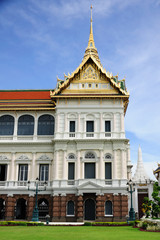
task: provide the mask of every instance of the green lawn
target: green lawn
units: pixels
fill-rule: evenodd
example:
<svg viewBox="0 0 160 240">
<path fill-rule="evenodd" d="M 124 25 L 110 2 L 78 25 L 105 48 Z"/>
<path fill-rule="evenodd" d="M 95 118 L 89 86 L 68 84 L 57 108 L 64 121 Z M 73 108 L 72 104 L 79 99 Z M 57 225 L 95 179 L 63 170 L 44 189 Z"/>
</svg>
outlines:
<svg viewBox="0 0 160 240">
<path fill-rule="evenodd" d="M 131 227 L 105 227 L 79 226 L 69 226 L 71 227 L 65 226 L 61 226 L 55 227 L 49 226 L 45 227 L 41 226 L 35 227 L 12 226 L 9 227 L 7 226 L 5 227 L 0 227 L 0 240 L 56 240 L 145 240 L 149 239 L 153 240 L 160 239 L 160 233 L 155 232 L 143 232 Z"/>
</svg>

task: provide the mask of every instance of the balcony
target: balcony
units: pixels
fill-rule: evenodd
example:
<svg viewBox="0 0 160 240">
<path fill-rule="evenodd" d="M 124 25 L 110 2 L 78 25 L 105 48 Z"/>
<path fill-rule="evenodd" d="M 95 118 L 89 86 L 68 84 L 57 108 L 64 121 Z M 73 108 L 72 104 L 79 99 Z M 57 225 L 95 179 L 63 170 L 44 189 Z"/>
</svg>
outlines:
<svg viewBox="0 0 160 240">
<path fill-rule="evenodd" d="M 112 180 L 105 180 L 105 185 L 112 185 Z"/>
<path fill-rule="evenodd" d="M 94 137 L 94 133 L 93 132 L 89 133 L 87 131 L 86 136 L 87 137 Z"/>
<path fill-rule="evenodd" d="M 72 138 L 76 137 L 75 136 L 75 133 L 69 133 L 69 137 Z"/>
<path fill-rule="evenodd" d="M 75 181 L 73 180 L 68 180 L 68 185 L 75 185 Z"/>
<path fill-rule="evenodd" d="M 105 137 L 111 137 L 111 132 L 105 132 Z"/>
</svg>

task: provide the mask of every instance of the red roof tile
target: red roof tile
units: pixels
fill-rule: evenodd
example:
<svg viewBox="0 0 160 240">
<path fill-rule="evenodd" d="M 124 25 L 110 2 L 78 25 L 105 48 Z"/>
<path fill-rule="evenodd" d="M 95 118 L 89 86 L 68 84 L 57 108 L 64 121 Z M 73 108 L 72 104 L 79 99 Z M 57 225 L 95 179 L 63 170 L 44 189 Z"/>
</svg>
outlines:
<svg viewBox="0 0 160 240">
<path fill-rule="evenodd" d="M 23 91 L 0 91 L 0 100 L 21 100 L 26 99 L 30 100 L 41 99 L 51 99 L 50 96 L 50 90 L 42 91 L 35 91 L 37 90 L 33 91 L 34 90 L 30 91 L 25 91 L 21 90 Z"/>
</svg>

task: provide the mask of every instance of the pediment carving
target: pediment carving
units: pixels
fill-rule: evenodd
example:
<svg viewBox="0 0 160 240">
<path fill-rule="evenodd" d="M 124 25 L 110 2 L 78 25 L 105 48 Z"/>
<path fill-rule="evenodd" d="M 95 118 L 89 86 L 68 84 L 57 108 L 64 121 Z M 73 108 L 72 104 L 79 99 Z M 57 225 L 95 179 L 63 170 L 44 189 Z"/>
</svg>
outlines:
<svg viewBox="0 0 160 240">
<path fill-rule="evenodd" d="M 94 79 L 94 80 L 98 79 L 98 75 L 94 68 L 93 68 L 90 64 L 82 74 L 82 79 Z"/>
<path fill-rule="evenodd" d="M 9 160 L 6 155 L 0 155 L 0 161 L 9 161 Z"/>
<path fill-rule="evenodd" d="M 42 161 L 40 160 L 47 161 L 51 161 L 51 159 L 45 154 L 41 155 L 38 159 L 39 160 Z"/>
<path fill-rule="evenodd" d="M 30 160 L 27 155 L 23 154 L 21 156 L 17 158 L 17 160 L 24 161 L 29 161 Z"/>
<path fill-rule="evenodd" d="M 82 189 L 96 189 L 101 187 L 101 186 L 91 181 L 87 181 L 87 182 L 82 184 L 77 188 Z"/>
</svg>

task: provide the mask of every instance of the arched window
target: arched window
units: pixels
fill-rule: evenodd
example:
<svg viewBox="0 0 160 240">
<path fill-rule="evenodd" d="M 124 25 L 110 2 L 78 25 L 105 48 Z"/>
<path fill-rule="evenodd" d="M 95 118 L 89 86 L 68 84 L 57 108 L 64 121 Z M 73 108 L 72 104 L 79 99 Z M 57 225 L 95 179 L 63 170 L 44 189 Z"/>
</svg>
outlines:
<svg viewBox="0 0 160 240">
<path fill-rule="evenodd" d="M 68 201 L 67 206 L 67 215 L 70 216 L 74 216 L 74 202 L 72 201 Z"/>
<path fill-rule="evenodd" d="M 113 214 L 112 211 L 112 202 L 110 201 L 106 201 L 105 204 L 105 215 L 112 215 Z"/>
<path fill-rule="evenodd" d="M 71 159 L 69 160 L 74 159 L 75 159 L 75 155 L 71 153 L 70 155 L 69 153 L 68 159 Z"/>
<path fill-rule="evenodd" d="M 107 160 L 111 160 L 112 159 L 111 154 L 108 154 L 108 152 L 105 156 L 106 161 Z"/>
<path fill-rule="evenodd" d="M 105 179 L 112 179 L 112 163 L 110 162 L 105 162 Z"/>
<path fill-rule="evenodd" d="M 14 117 L 10 115 L 3 115 L 5 116 L 1 116 L 0 119 L 0 135 L 13 135 L 14 131 Z"/>
<path fill-rule="evenodd" d="M 44 115 L 43 115 L 39 117 L 38 122 L 38 135 L 54 135 L 54 117 L 50 115 L 46 115 L 48 114 Z"/>
<path fill-rule="evenodd" d="M 89 152 L 85 154 L 85 158 L 90 159 L 95 159 L 95 157 L 94 153 L 90 152 Z"/>
<path fill-rule="evenodd" d="M 105 179 L 112 179 L 112 155 L 108 153 L 105 155 Z"/>
<path fill-rule="evenodd" d="M 30 115 L 24 115 L 20 117 L 19 116 L 18 123 L 18 135 L 33 135 L 34 133 L 34 117 Z"/>
</svg>

